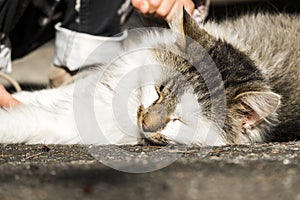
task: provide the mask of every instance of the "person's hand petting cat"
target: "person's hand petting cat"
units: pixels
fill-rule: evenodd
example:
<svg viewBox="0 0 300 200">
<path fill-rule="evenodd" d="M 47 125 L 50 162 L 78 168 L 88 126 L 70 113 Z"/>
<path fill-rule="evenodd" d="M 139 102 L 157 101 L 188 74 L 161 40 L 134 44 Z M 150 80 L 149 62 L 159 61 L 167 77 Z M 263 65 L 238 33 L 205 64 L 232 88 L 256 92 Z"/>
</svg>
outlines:
<svg viewBox="0 0 300 200">
<path fill-rule="evenodd" d="M 10 108 L 8 107 L 13 107 L 20 104 L 21 103 L 10 94 L 8 93 L 4 87 L 0 84 L 0 108 L 3 107 Z"/>
<path fill-rule="evenodd" d="M 192 0 L 132 0 L 132 5 L 143 14 L 155 14 L 157 15 L 165 18 L 165 20 L 170 21 L 178 8 L 183 7 L 184 7 L 189 14 L 192 14 L 194 10 L 195 6 L 195 5 Z"/>
</svg>

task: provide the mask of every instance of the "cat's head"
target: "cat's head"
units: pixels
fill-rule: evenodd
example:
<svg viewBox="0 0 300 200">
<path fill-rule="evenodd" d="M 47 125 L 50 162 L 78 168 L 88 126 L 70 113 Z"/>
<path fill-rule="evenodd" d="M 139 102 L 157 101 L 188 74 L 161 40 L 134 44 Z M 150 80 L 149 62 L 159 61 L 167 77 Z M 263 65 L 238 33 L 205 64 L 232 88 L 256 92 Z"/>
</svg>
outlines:
<svg viewBox="0 0 300 200">
<path fill-rule="evenodd" d="M 272 125 L 276 120 L 276 111 L 280 103 L 280 96 L 271 91 L 267 81 L 258 70 L 247 56 L 228 44 L 210 35 L 200 27 L 184 10 L 178 11 L 169 24 L 170 29 L 183 35 L 178 38 L 177 44 L 169 45 L 171 52 L 158 50 L 154 52 L 158 62 L 163 65 L 167 65 L 171 70 L 167 70 L 160 81 L 154 85 L 152 89 L 155 90 L 156 98 L 148 105 L 141 104 L 138 109 L 137 116 L 138 125 L 141 132 L 147 139 L 150 143 L 162 145 L 171 141 L 188 144 L 211 145 L 219 145 L 231 143 L 244 143 L 254 141 L 262 141 L 265 132 L 269 130 Z M 207 51 L 215 63 L 218 73 L 203 61 L 203 51 L 197 52 L 198 48 L 194 48 L 190 39 L 197 42 L 203 49 Z M 192 60 L 198 60 L 197 62 L 191 63 L 180 55 L 179 51 L 183 51 L 182 55 L 187 53 Z"/>
</svg>

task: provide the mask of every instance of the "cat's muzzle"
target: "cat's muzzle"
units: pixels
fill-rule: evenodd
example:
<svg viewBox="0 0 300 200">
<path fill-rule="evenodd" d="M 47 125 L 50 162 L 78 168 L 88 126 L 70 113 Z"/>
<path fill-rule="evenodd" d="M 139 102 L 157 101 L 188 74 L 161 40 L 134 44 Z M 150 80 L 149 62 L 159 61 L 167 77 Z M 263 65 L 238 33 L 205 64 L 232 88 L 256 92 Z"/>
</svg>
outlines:
<svg viewBox="0 0 300 200">
<path fill-rule="evenodd" d="M 137 114 L 138 116 L 138 125 L 143 138 L 147 141 L 145 142 L 151 145 L 159 145 L 163 146 L 169 144 L 169 140 L 162 134 L 160 133 L 161 127 L 155 123 L 150 123 L 154 121 L 149 121 L 148 117 L 149 116 L 145 114 L 145 110 L 143 106 L 140 106 L 140 107 Z"/>
</svg>

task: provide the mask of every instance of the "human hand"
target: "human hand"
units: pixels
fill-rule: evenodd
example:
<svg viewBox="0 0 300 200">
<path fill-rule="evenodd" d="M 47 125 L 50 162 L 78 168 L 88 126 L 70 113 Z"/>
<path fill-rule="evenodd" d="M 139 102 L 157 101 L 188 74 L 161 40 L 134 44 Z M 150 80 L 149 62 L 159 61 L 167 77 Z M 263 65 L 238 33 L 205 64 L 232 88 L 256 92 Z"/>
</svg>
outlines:
<svg viewBox="0 0 300 200">
<path fill-rule="evenodd" d="M 184 7 L 189 14 L 192 14 L 194 9 L 195 9 L 195 5 L 192 0 L 132 0 L 132 5 L 142 13 L 145 14 L 152 14 L 154 13 L 159 16 L 163 17 L 168 21 L 170 21 L 174 15 L 177 9 L 181 7 Z"/>
<path fill-rule="evenodd" d="M 5 107 L 7 108 L 16 106 L 20 104 L 21 103 L 10 94 L 7 92 L 5 88 L 1 85 L 0 86 L 0 109 L 1 107 Z"/>
</svg>

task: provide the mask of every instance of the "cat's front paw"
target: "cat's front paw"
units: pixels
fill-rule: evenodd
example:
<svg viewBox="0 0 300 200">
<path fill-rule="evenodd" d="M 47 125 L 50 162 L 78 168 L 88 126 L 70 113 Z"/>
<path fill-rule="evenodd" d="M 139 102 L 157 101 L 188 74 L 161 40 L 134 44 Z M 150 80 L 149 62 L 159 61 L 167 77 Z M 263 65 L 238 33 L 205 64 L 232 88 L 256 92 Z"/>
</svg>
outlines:
<svg viewBox="0 0 300 200">
<path fill-rule="evenodd" d="M 149 140 L 150 145 L 154 145 L 165 146 L 169 144 L 169 140 L 163 135 L 160 133 L 158 132 L 152 135 L 152 136 L 147 138 L 148 142 Z"/>
</svg>

